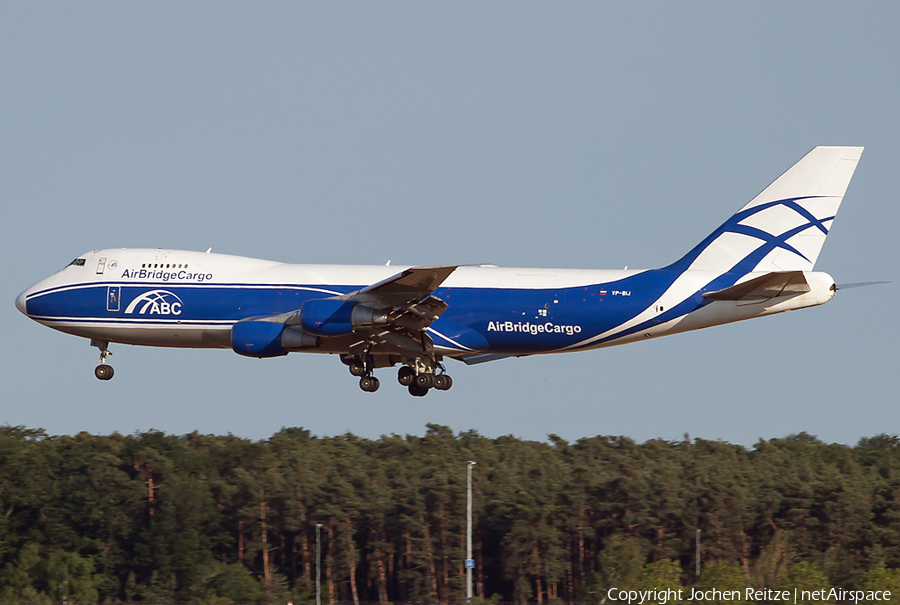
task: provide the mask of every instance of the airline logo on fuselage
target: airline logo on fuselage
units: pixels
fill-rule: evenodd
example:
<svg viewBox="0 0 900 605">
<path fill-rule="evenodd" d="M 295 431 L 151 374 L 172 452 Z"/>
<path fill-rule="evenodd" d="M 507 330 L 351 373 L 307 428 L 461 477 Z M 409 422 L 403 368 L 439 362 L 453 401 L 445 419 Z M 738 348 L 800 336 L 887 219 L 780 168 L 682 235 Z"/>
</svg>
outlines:
<svg viewBox="0 0 900 605">
<path fill-rule="evenodd" d="M 184 270 L 175 271 L 146 269 L 125 269 L 122 274 L 121 279 L 152 280 L 156 280 L 165 282 L 177 280 L 182 281 L 195 281 L 199 282 L 210 281 L 213 277 L 213 273 L 197 273 Z"/>
<path fill-rule="evenodd" d="M 137 314 L 146 315 L 180 315 L 183 307 L 183 302 L 175 293 L 159 289 L 146 292 L 133 299 L 126 309 L 124 314 L 132 314 L 137 310 Z"/>
<path fill-rule="evenodd" d="M 504 321 L 489 321 L 487 328 L 487 332 L 510 332 L 525 333 L 533 335 L 542 334 L 565 334 L 571 336 L 582 332 L 582 327 L 578 325 L 560 325 L 550 322 L 540 323 Z"/>
</svg>

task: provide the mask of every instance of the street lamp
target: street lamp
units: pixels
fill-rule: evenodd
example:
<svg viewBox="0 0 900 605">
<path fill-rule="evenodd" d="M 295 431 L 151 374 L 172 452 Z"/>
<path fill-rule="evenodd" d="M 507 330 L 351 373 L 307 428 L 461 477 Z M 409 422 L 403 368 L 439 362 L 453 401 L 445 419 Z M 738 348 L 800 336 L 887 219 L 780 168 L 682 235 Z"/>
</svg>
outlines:
<svg viewBox="0 0 900 605">
<path fill-rule="evenodd" d="M 701 573 L 701 530 L 697 528 L 696 533 L 696 580 L 699 581 Z"/>
<path fill-rule="evenodd" d="M 474 561 L 472 551 L 472 470 L 476 463 L 470 460 L 467 464 L 467 555 L 465 564 L 466 570 L 466 599 L 468 604 L 473 596 L 472 583 L 472 574 L 474 566 Z"/>
<path fill-rule="evenodd" d="M 320 570 L 321 553 L 320 532 L 322 524 L 317 522 L 316 527 L 316 605 L 321 605 L 321 568 Z"/>
</svg>

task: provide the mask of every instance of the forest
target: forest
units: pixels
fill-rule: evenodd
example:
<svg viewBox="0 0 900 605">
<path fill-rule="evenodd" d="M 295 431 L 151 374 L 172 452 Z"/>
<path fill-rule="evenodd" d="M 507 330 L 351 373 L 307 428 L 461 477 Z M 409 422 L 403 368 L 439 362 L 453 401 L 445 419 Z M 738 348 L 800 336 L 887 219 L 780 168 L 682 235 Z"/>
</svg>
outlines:
<svg viewBox="0 0 900 605">
<path fill-rule="evenodd" d="M 900 602 L 900 441 L 887 434 L 864 439 L 854 446 L 824 443 L 805 433 L 756 443 L 752 448 L 700 439 L 636 442 L 625 437 L 599 436 L 570 443 L 552 434 L 544 443 L 506 436 L 495 439 L 429 424 L 424 436 L 383 436 L 375 441 L 351 435 L 318 438 L 302 428 L 285 428 L 264 441 L 193 433 L 179 437 L 154 431 L 132 434 L 52 436 L 39 429 L 0 426 L 0 603 L 315 603 L 318 541 L 322 605 L 341 603 L 465 603 L 466 464 L 473 460 L 474 599 L 475 603 L 607 604 L 609 589 L 716 588 L 720 590 L 822 588 L 894 590 L 892 602 Z M 698 529 L 700 576 L 696 566 Z"/>
</svg>

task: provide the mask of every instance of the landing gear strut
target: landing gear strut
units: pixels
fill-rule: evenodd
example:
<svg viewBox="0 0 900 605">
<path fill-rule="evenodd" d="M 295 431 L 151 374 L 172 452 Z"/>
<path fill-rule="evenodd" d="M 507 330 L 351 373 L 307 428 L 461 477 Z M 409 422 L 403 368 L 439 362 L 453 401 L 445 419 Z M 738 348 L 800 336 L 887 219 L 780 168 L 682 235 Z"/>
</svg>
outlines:
<svg viewBox="0 0 900 605">
<path fill-rule="evenodd" d="M 100 353 L 99 358 L 99 362 L 94 371 L 95 376 L 100 380 L 107 381 L 113 378 L 114 374 L 113 366 L 107 365 L 106 359 L 113 354 L 107 348 L 109 343 L 106 341 L 91 340 L 91 346 L 99 347 Z"/>
</svg>

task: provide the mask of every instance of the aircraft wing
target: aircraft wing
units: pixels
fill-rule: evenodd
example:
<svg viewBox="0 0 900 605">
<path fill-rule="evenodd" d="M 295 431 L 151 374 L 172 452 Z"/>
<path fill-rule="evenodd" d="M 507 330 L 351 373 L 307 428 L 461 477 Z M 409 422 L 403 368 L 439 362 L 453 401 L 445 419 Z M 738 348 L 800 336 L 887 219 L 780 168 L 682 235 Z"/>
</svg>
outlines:
<svg viewBox="0 0 900 605">
<path fill-rule="evenodd" d="M 389 309 L 390 323 L 414 331 L 423 330 L 434 321 L 447 307 L 446 303 L 432 294 L 459 265 L 435 266 L 412 267 L 380 282 L 342 296 L 341 299 L 366 305 L 378 309 Z"/>
<path fill-rule="evenodd" d="M 332 299 L 352 305 L 347 312 L 352 326 L 352 334 L 359 339 L 349 347 L 351 354 L 357 354 L 361 351 L 371 351 L 375 353 L 432 354 L 434 343 L 426 330 L 448 307 L 447 303 L 432 294 L 459 265 L 412 267 L 386 279 L 355 291 Z M 285 324 L 303 326 L 303 309 L 272 317 L 268 320 Z M 362 310 L 360 323 L 356 325 L 355 310 L 357 304 Z"/>
<path fill-rule="evenodd" d="M 703 298 L 715 301 L 727 301 L 751 303 L 762 302 L 780 296 L 800 295 L 812 291 L 802 271 L 789 271 L 787 272 L 771 272 L 731 287 L 716 291 L 702 294 Z"/>
<path fill-rule="evenodd" d="M 432 340 L 425 331 L 448 307 L 447 303 L 432 294 L 451 275 L 458 265 L 412 267 L 382 281 L 345 295 L 340 299 L 387 311 L 386 325 L 356 331 L 365 338 L 358 344 L 404 351 L 425 351 L 430 353 L 433 348 Z"/>
<path fill-rule="evenodd" d="M 376 307 L 406 307 L 429 297 L 459 265 L 433 266 L 412 267 L 382 281 L 341 297 L 342 299 L 365 304 Z"/>
</svg>

